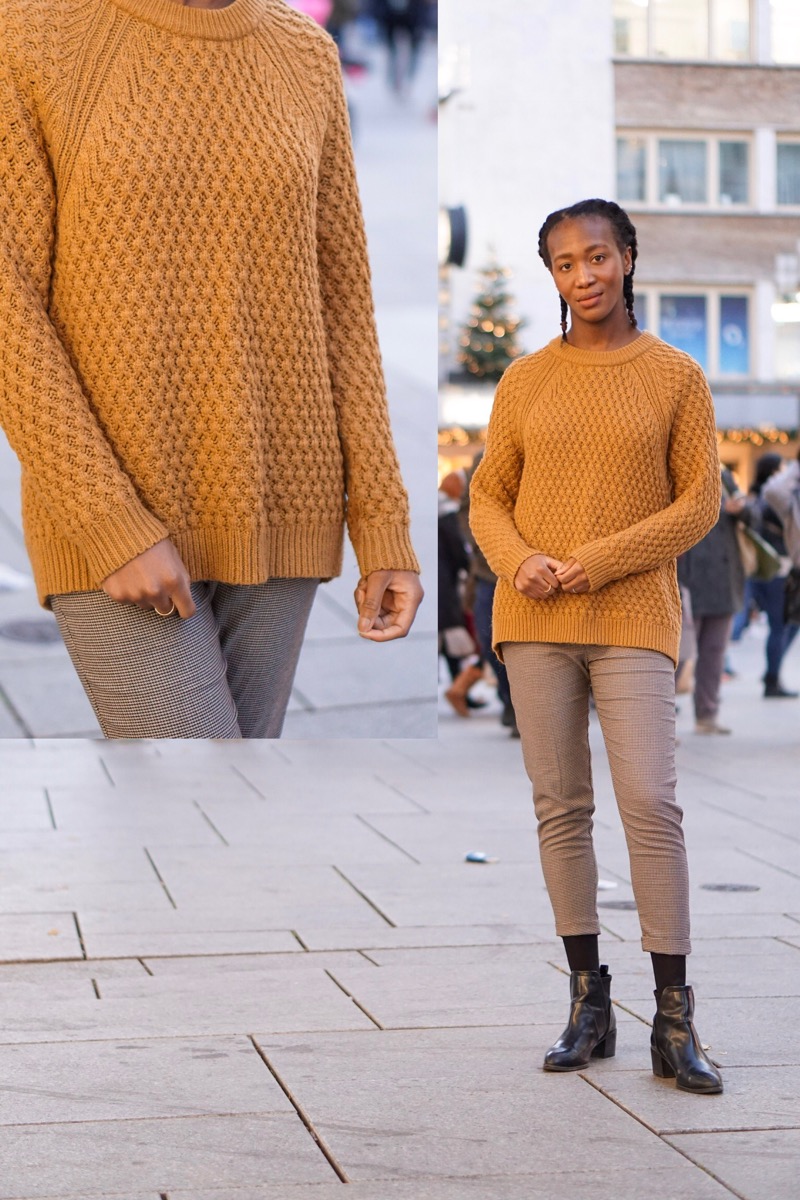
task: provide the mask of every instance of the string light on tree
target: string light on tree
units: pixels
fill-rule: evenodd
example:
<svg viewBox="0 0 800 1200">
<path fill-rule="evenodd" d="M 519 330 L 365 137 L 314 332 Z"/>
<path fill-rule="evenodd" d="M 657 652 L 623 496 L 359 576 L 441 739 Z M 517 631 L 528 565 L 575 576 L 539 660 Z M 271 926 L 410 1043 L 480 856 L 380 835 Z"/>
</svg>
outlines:
<svg viewBox="0 0 800 1200">
<path fill-rule="evenodd" d="M 505 370 L 522 352 L 516 336 L 525 323 L 510 312 L 513 297 L 507 289 L 511 271 L 501 266 L 492 255 L 491 261 L 479 272 L 480 286 L 459 339 L 458 361 L 469 374 L 478 378 L 499 379 Z"/>
</svg>

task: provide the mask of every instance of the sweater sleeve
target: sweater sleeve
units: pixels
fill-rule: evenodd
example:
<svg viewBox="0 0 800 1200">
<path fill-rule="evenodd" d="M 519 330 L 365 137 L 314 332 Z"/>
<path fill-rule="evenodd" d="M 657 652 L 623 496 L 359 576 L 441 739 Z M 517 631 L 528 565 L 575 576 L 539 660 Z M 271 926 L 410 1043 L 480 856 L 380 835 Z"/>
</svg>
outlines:
<svg viewBox="0 0 800 1200">
<path fill-rule="evenodd" d="M 583 565 L 590 583 L 590 591 L 596 591 L 611 582 L 629 575 L 653 570 L 688 550 L 705 536 L 718 520 L 720 509 L 720 471 L 713 403 L 705 378 L 699 367 L 692 366 L 677 406 L 670 433 L 668 449 L 668 470 L 672 485 L 672 504 L 626 529 L 576 548 L 571 554 Z"/>
<path fill-rule="evenodd" d="M 485 452 L 472 480 L 470 492 L 470 525 L 478 545 L 494 573 L 512 584 L 520 566 L 528 557 L 540 552 L 527 544 L 517 530 L 514 514 L 523 471 L 524 455 L 518 428 L 518 412 L 517 391 L 514 385 L 516 367 L 511 367 L 503 376 L 496 391 L 488 428 Z"/>
<path fill-rule="evenodd" d="M 114 456 L 48 313 L 56 216 L 55 183 L 29 84 L 20 82 L 32 74 L 17 73 L 11 52 L 5 44 L 0 55 L 0 321 L 3 343 L 0 355 L 0 421 L 24 471 L 28 472 L 53 523 L 85 557 L 96 583 L 169 534 L 165 527 L 142 506 L 133 486 Z"/>
<path fill-rule="evenodd" d="M 333 74 L 332 95 L 320 166 L 317 203 L 317 249 L 329 370 L 345 469 L 348 532 L 363 576 L 380 569 L 420 570 L 410 541 L 408 503 L 392 438 L 374 314 L 366 239 L 356 179 L 347 107 L 336 46 L 331 42 L 325 48 L 330 58 L 328 68 Z"/>
</svg>

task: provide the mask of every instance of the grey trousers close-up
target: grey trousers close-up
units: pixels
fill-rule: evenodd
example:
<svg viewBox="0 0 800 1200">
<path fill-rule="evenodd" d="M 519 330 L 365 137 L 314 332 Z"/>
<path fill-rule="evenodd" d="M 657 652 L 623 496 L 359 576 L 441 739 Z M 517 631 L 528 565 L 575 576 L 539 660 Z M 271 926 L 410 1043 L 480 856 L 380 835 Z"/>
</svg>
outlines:
<svg viewBox="0 0 800 1200">
<path fill-rule="evenodd" d="M 674 666 L 670 658 L 656 651 L 622 647 L 507 642 L 502 645 L 528 776 L 532 779 L 542 866 L 560 937 L 600 933 L 596 901 L 598 874 L 592 838 L 594 805 L 589 742 L 589 694 L 591 689 L 606 746 L 613 786 L 629 852 L 632 885 L 640 919 L 643 950 L 684 956 L 690 952 L 688 877 L 681 808 L 676 802 Z"/>
<path fill-rule="evenodd" d="M 697 644 L 697 655 L 694 674 L 694 703 L 696 720 L 712 721 L 716 718 L 720 705 L 720 690 L 726 652 L 734 617 L 730 615 L 694 616 Z"/>
<path fill-rule="evenodd" d="M 51 596 L 51 604 L 68 651 L 106 738 L 280 738 L 307 622 L 319 581 L 315 579 L 273 579 L 258 585 L 229 585 L 212 582 L 192 583 L 191 589 L 197 610 L 192 618 L 164 617 L 131 604 L 117 603 L 101 590 Z"/>
</svg>

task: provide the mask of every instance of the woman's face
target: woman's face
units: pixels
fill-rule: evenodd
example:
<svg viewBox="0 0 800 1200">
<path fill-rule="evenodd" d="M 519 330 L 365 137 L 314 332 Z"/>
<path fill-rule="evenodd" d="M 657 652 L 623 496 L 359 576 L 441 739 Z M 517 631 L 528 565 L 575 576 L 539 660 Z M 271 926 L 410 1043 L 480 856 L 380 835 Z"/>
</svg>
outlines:
<svg viewBox="0 0 800 1200">
<path fill-rule="evenodd" d="M 549 234 L 547 241 L 552 273 L 559 292 L 569 307 L 574 321 L 583 321 L 595 326 L 618 312 L 626 317 L 623 295 L 623 279 L 632 266 L 630 249 L 620 250 L 611 225 L 605 217 L 594 215 L 561 221 Z"/>
</svg>

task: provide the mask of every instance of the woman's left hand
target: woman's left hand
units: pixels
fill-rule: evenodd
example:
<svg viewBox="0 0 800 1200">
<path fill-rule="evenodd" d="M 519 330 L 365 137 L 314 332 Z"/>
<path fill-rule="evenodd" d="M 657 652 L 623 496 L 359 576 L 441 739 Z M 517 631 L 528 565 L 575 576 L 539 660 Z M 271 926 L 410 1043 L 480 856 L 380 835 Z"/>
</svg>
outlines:
<svg viewBox="0 0 800 1200">
<path fill-rule="evenodd" d="M 589 580 L 583 567 L 577 559 L 571 557 L 555 573 L 564 592 L 569 593 L 584 593 L 589 591 L 590 587 Z"/>
<path fill-rule="evenodd" d="M 360 636 L 372 641 L 388 641 L 407 636 L 424 595 L 418 573 L 405 570 L 381 570 L 373 572 L 360 580 L 355 592 L 355 601 L 359 616 L 358 623 L 358 632 Z"/>
</svg>

